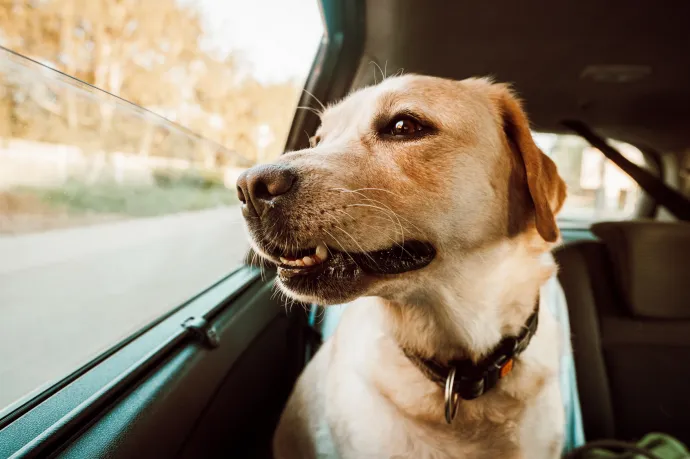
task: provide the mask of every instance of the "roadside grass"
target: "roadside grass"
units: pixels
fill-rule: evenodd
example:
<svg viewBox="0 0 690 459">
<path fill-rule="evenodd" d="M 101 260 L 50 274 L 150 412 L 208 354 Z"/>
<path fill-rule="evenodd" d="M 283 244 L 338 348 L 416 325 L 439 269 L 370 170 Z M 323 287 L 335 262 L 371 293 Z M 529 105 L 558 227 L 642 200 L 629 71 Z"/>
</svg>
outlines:
<svg viewBox="0 0 690 459">
<path fill-rule="evenodd" d="M 225 188 L 221 177 L 216 174 L 184 171 L 155 172 L 153 182 L 149 184 L 119 184 L 113 181 L 104 181 L 93 183 L 72 179 L 58 186 L 30 187 L 26 186 L 0 191 L 0 234 L 18 234 L 102 223 L 130 218 L 149 217 L 230 206 L 239 203 L 235 191 Z"/>
<path fill-rule="evenodd" d="M 184 184 L 175 184 L 164 186 L 155 185 L 151 186 L 139 185 L 135 186 L 119 185 L 112 183 L 90 185 L 70 180 L 61 187 L 51 188 L 22 188 L 19 192 L 32 194 L 49 206 L 77 214 L 98 214 L 121 215 L 133 217 L 147 217 L 226 206 L 238 203 L 234 191 L 218 187 L 202 188 Z"/>
</svg>

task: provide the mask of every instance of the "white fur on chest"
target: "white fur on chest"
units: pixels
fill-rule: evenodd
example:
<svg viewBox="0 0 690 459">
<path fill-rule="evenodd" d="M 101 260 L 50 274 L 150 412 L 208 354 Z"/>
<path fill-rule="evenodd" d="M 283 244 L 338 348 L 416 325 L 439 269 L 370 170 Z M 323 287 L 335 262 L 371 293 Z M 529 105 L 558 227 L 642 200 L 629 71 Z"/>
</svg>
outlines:
<svg viewBox="0 0 690 459">
<path fill-rule="evenodd" d="M 443 401 L 439 389 L 409 363 L 392 341 L 383 334 L 370 298 L 350 305 L 330 346 L 328 370 L 323 374 L 325 419 L 330 436 L 321 436 L 321 441 L 333 442 L 333 446 L 321 445 L 322 451 L 337 450 L 340 458 L 436 458 L 463 457 L 480 459 L 498 457 L 551 458 L 552 444 L 563 434 L 562 411 L 558 382 L 554 375 L 529 401 L 511 403 L 509 397 L 494 393 L 483 395 L 484 399 L 476 402 L 461 402 L 461 413 L 453 427 L 444 424 L 442 410 Z M 541 326 L 541 339 L 536 339 L 527 356 L 536 366 L 557 365 L 557 352 L 539 349 L 556 335 L 554 324 L 546 320 Z M 472 408 L 462 403 L 483 403 L 487 409 Z M 522 381 L 516 379 L 513 390 L 520 391 Z"/>
</svg>

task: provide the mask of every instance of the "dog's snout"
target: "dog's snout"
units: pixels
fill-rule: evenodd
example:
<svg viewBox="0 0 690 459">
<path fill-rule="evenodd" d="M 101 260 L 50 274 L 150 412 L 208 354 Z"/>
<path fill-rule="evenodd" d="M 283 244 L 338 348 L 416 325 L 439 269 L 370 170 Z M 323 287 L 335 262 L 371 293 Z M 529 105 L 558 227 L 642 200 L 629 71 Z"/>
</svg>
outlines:
<svg viewBox="0 0 690 459">
<path fill-rule="evenodd" d="M 241 174 L 237 182 L 238 199 L 248 207 L 253 207 L 254 211 L 259 215 L 263 214 L 268 204 L 278 197 L 286 194 L 293 188 L 297 178 L 296 173 L 291 169 L 285 166 L 273 165 L 261 165 L 250 169 Z"/>
</svg>

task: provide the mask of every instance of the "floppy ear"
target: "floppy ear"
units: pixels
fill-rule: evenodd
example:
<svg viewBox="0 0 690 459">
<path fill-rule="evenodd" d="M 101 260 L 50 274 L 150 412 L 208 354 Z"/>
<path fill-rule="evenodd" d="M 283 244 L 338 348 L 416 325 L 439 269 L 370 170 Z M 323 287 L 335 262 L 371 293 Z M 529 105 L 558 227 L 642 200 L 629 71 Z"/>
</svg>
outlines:
<svg viewBox="0 0 690 459">
<path fill-rule="evenodd" d="M 559 175 L 555 163 L 538 148 L 532 137 L 528 119 L 519 101 L 506 85 L 495 84 L 492 96 L 500 111 L 504 131 L 510 145 L 514 145 L 518 151 L 518 155 L 524 164 L 528 189 L 534 206 L 536 228 L 541 237 L 548 242 L 555 242 L 559 236 L 559 231 L 555 219 L 555 215 L 561 208 L 566 196 L 566 185 Z"/>
</svg>

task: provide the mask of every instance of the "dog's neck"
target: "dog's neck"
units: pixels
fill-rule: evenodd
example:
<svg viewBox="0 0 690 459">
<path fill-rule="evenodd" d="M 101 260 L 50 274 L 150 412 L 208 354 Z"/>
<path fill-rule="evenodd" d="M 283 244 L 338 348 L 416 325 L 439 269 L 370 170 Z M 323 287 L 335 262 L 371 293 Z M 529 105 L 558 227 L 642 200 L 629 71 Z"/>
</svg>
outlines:
<svg viewBox="0 0 690 459">
<path fill-rule="evenodd" d="M 469 358 L 477 360 L 492 350 L 505 336 L 516 335 L 534 309 L 540 288 L 555 271 L 555 265 L 544 244 L 527 244 L 511 240 L 465 253 L 456 260 L 438 260 L 436 269 L 430 270 L 424 284 L 413 291 L 384 300 L 389 331 L 400 346 L 410 350 L 425 358 L 432 358 L 440 362 Z"/>
</svg>

